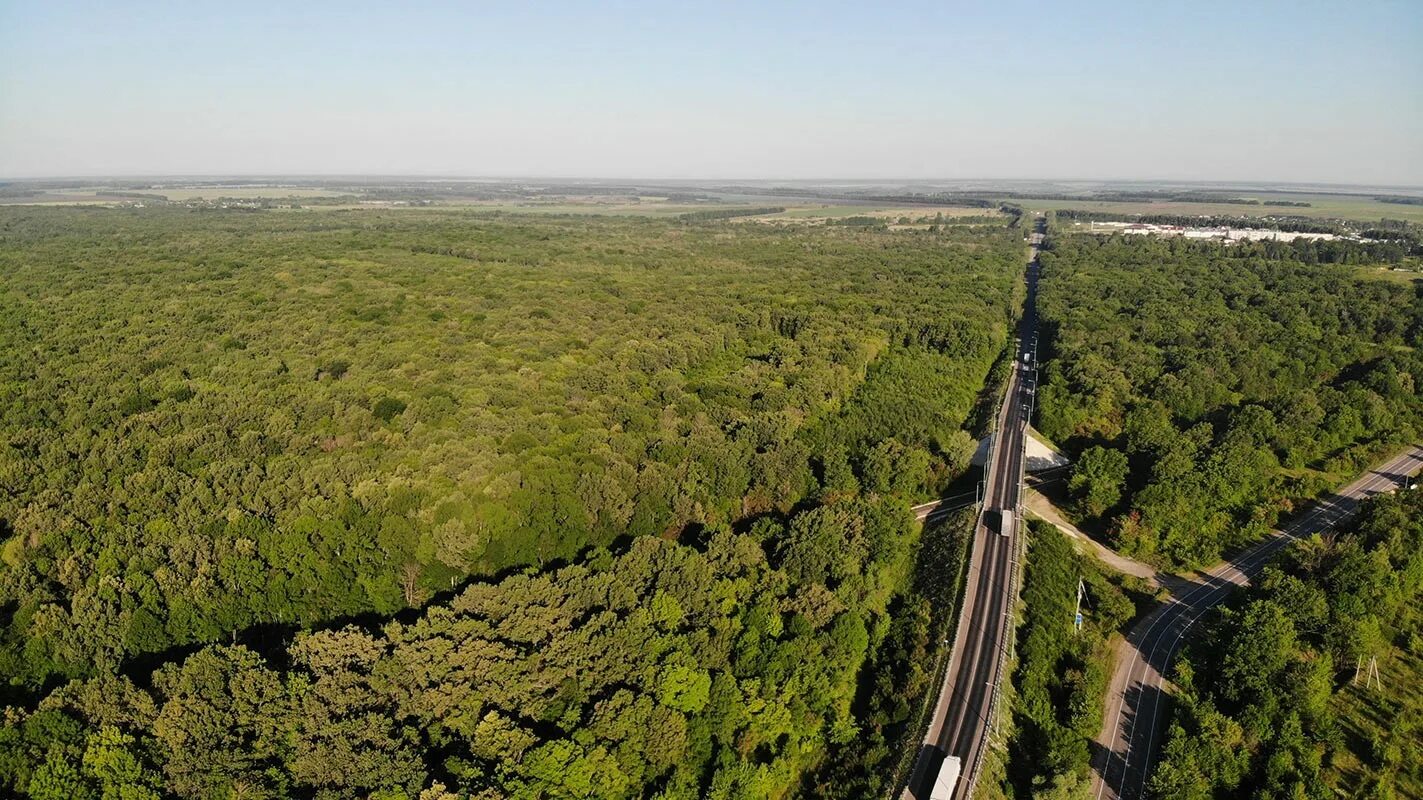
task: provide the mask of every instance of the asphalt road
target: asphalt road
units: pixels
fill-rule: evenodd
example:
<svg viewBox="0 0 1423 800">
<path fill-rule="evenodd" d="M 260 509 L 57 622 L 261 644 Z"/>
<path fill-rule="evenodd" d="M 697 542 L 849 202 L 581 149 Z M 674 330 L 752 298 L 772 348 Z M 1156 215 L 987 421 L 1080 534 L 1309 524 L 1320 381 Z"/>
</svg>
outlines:
<svg viewBox="0 0 1423 800">
<path fill-rule="evenodd" d="M 1294 540 L 1331 527 L 1354 512 L 1363 498 L 1395 488 L 1423 469 L 1423 447 L 1415 446 L 1377 467 L 1341 491 L 1316 504 L 1279 532 L 1174 590 L 1168 602 L 1135 624 L 1118 650 L 1117 662 L 1108 691 L 1104 726 L 1094 746 L 1092 796 L 1098 800 L 1133 800 L 1144 796 L 1159 739 L 1166 729 L 1164 676 L 1194 622 L 1255 575 L 1279 549 Z"/>
<path fill-rule="evenodd" d="M 1012 610 L 1017 597 L 1019 537 L 1025 430 L 1030 413 L 1035 372 L 1025 367 L 1024 354 L 1033 355 L 1037 326 L 1035 307 L 1037 264 L 1035 247 L 1027 271 L 1028 293 L 1020 328 L 1014 367 L 997 420 L 994 446 L 989 458 L 985 491 L 985 505 L 975 529 L 966 587 L 949 665 L 932 720 L 904 796 L 920 800 L 928 800 L 935 776 L 946 755 L 960 757 L 963 770 L 954 798 L 967 798 L 974 784 L 988 737 L 989 720 L 993 718 L 998 684 L 1004 676 L 1005 657 L 1013 629 Z M 1010 511 L 1014 517 L 1007 536 L 999 534 L 1001 511 Z"/>
</svg>

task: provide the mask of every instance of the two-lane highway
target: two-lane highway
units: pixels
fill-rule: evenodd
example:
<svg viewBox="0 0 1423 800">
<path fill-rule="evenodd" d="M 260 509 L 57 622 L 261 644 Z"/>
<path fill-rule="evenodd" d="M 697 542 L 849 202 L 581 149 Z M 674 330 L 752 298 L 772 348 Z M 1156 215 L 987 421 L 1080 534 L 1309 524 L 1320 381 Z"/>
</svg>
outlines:
<svg viewBox="0 0 1423 800">
<path fill-rule="evenodd" d="M 1021 550 L 1021 492 L 1025 457 L 1024 442 L 1035 394 L 1037 247 L 1033 247 L 1027 273 L 1027 295 L 1014 366 L 997 420 L 994 442 L 988 458 L 983 508 L 975 528 L 966 583 L 948 666 L 925 739 L 902 798 L 937 800 L 947 795 L 944 785 L 934 794 L 935 779 L 947 757 L 959 758 L 962 773 L 952 793 L 953 800 L 967 800 L 973 793 L 996 716 L 1002 715 L 996 704 L 1013 633 L 1013 613 L 1018 594 L 1018 560 Z M 1169 601 L 1137 623 L 1122 643 L 1108 693 L 1107 711 L 1093 761 L 1093 796 L 1098 800 L 1144 797 L 1156 745 L 1164 729 L 1165 677 L 1171 662 L 1195 622 L 1253 576 L 1289 541 L 1332 527 L 1353 512 L 1366 496 L 1393 489 L 1423 469 L 1423 446 L 1414 446 L 1308 510 L 1276 534 L 1177 589 Z M 944 512 L 946 503 L 916 507 L 921 520 Z"/>
<path fill-rule="evenodd" d="M 938 770 L 947 755 L 960 758 L 963 773 L 953 794 L 956 799 L 970 797 L 988 740 L 1013 629 L 1013 610 L 1017 599 L 1021 493 L 1024 462 L 1024 439 L 1035 388 L 1037 246 L 1036 233 L 1027 271 L 1027 296 L 1019 330 L 1018 345 L 1003 404 L 997 417 L 994 444 L 988 459 L 983 511 L 975 527 L 966 586 L 948 668 L 928 733 L 904 795 L 915 800 L 929 800 Z"/>
<path fill-rule="evenodd" d="M 1415 446 L 1369 472 L 1334 495 L 1318 503 L 1274 535 L 1205 573 L 1202 578 L 1176 591 L 1166 603 L 1134 625 L 1118 650 L 1118 658 L 1107 696 L 1107 711 L 1093 763 L 1093 797 L 1097 800 L 1133 800 L 1145 796 L 1156 747 L 1166 725 L 1166 678 L 1170 665 L 1195 622 L 1259 572 L 1280 549 L 1292 541 L 1330 528 L 1356 511 L 1360 501 L 1372 495 L 1397 488 L 1423 468 L 1423 447 Z"/>
</svg>

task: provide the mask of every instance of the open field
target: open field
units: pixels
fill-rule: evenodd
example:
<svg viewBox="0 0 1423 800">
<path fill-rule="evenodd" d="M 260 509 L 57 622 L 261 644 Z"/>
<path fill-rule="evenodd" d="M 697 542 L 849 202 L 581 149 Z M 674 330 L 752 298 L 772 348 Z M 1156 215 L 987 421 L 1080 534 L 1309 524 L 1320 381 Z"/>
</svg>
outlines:
<svg viewBox="0 0 1423 800">
<path fill-rule="evenodd" d="M 735 204 L 701 204 L 671 203 L 656 199 L 646 202 L 620 202 L 609 200 L 582 202 L 559 201 L 555 202 L 491 202 L 469 201 L 466 205 L 452 200 L 444 207 L 455 206 L 484 211 L 498 211 L 523 214 L 575 214 L 598 215 L 627 215 L 661 217 L 701 211 L 728 209 L 742 207 Z"/>
<path fill-rule="evenodd" d="M 1423 268 L 1417 261 L 1410 261 L 1398 266 L 1382 265 L 1360 265 L 1355 268 L 1358 275 L 1366 278 L 1405 284 L 1423 282 Z"/>
<path fill-rule="evenodd" d="M 962 216 L 1001 215 L 996 209 L 943 205 L 907 205 L 815 204 L 790 206 L 784 212 L 762 216 L 757 219 L 794 219 L 798 220 L 843 218 L 853 216 L 870 216 L 891 219 L 902 217 L 932 217 L 939 214 L 949 217 Z"/>
<path fill-rule="evenodd" d="M 42 194 L 30 196 L 0 197 L 0 205 L 40 205 L 53 206 L 76 205 L 113 205 L 123 202 L 132 202 L 135 198 L 100 197 L 94 190 L 71 190 L 59 192 L 46 192 Z"/>
<path fill-rule="evenodd" d="M 296 198 L 337 197 L 349 194 L 343 191 L 309 188 L 279 186 L 257 187 L 219 187 L 207 186 L 187 188 L 161 188 L 149 190 L 134 190 L 138 193 L 150 194 L 156 197 L 165 197 L 171 201 L 178 202 L 197 199 L 215 199 L 219 197 L 242 199 L 273 199 Z M 98 198 L 102 200 L 113 198 Z"/>
<path fill-rule="evenodd" d="M 238 178 L 206 179 L 141 178 L 113 181 L 35 182 L 27 193 L 25 184 L 7 184 L 0 193 L 0 204 L 122 204 L 145 194 L 178 202 L 224 198 L 240 199 L 357 198 L 348 207 L 426 202 L 442 207 L 468 207 L 521 213 L 667 216 L 701 210 L 772 206 L 785 207 L 786 212 L 757 218 L 768 220 L 819 220 L 856 216 L 897 217 L 948 216 L 977 216 L 999 213 L 943 197 L 940 205 L 888 200 L 887 195 L 948 190 L 939 186 L 897 187 L 859 186 L 847 197 L 839 184 L 808 184 L 787 196 L 777 196 L 772 185 L 750 194 L 710 184 L 660 186 L 621 182 L 486 181 L 402 179 L 391 180 L 274 178 L 262 185 Z M 1295 216 L 1371 221 L 1387 218 L 1423 223 L 1423 206 L 1378 202 L 1373 196 L 1389 190 L 1341 186 L 1335 191 L 1202 190 L 1214 195 L 1270 202 L 1306 202 L 1310 206 L 1248 205 L 1175 199 L 1147 200 L 1089 199 L 1096 194 L 1068 199 L 1015 198 L 1014 192 L 1078 192 L 1070 187 L 1004 185 L 954 190 L 974 197 L 1006 201 L 1034 211 L 1069 208 L 1124 214 Z M 1170 193 L 1170 188 L 1133 186 L 1095 187 L 1092 192 L 1139 191 Z M 864 199 L 854 198 L 854 192 L 866 193 Z"/>
<path fill-rule="evenodd" d="M 327 210 L 389 207 L 398 202 L 391 199 L 363 196 L 360 192 L 294 187 L 196 187 L 192 188 L 164 188 L 123 191 L 123 196 L 105 195 L 101 189 L 81 189 L 46 192 L 33 196 L 0 198 L 0 204 L 19 205 L 113 205 L 142 201 L 144 196 L 180 203 L 197 200 L 213 201 L 222 198 L 245 200 L 284 200 L 288 199 L 356 197 L 360 201 L 337 204 L 324 204 L 315 208 Z M 465 208 L 526 214 L 573 214 L 671 216 L 688 212 L 740 207 L 740 204 L 707 203 L 697 204 L 668 202 L 662 198 L 644 198 L 639 202 L 613 197 L 568 198 L 520 201 L 491 201 L 474 198 L 440 197 L 432 208 Z"/>
<path fill-rule="evenodd" d="M 940 213 L 946 217 L 999 216 L 998 210 L 948 205 L 892 205 L 869 203 L 786 202 L 772 198 L 740 201 L 687 202 L 685 198 L 671 199 L 658 195 L 576 194 L 492 200 L 475 196 L 443 195 L 433 197 L 433 206 L 407 206 L 407 200 L 387 195 L 370 196 L 360 188 L 322 188 L 287 186 L 211 186 L 159 187 L 138 189 L 87 187 L 44 190 L 36 195 L 0 197 L 0 205 L 116 205 L 142 202 L 143 197 L 165 198 L 170 202 L 215 201 L 220 198 L 243 200 L 276 200 L 330 198 L 356 198 L 348 202 L 322 203 L 302 210 L 349 210 L 397 207 L 432 209 L 456 208 L 516 214 L 668 217 L 695 212 L 767 207 L 785 207 L 783 212 L 742 218 L 746 220 L 808 222 L 867 215 L 892 221 L 904 217 L 929 220 Z"/>
<path fill-rule="evenodd" d="M 892 221 L 904 217 L 932 220 L 935 215 L 942 214 L 946 217 L 983 216 L 1006 216 L 994 209 L 970 208 L 959 206 L 899 206 L 848 204 L 789 205 L 768 201 L 764 203 L 695 203 L 669 202 L 661 198 L 642 198 L 641 202 L 621 202 L 605 198 L 585 201 L 563 200 L 549 201 L 496 202 L 473 200 L 442 199 L 437 206 L 427 206 L 424 210 L 457 208 L 516 214 L 670 217 L 688 213 L 774 206 L 785 207 L 785 211 L 769 214 L 731 218 L 742 221 L 789 222 L 812 222 L 858 216 L 876 217 Z M 320 210 L 371 208 L 372 202 L 313 207 Z"/>
<path fill-rule="evenodd" d="M 53 205 L 96 204 L 105 205 L 140 200 L 142 195 L 178 202 L 199 199 L 235 198 L 240 199 L 269 199 L 338 197 L 349 193 L 335 190 L 280 186 L 265 186 L 224 187 L 207 186 L 203 187 L 182 187 L 147 189 L 115 189 L 99 187 L 46 191 L 36 196 L 0 197 L 0 204 L 36 204 Z"/>
<path fill-rule="evenodd" d="M 947 216 L 999 215 L 998 210 L 957 206 L 941 206 L 921 205 L 907 206 L 833 205 L 815 205 L 811 206 L 790 208 L 780 214 L 767 216 L 794 218 L 819 217 L 834 218 L 859 215 L 892 218 L 900 216 L 931 216 L 941 213 Z"/>
</svg>

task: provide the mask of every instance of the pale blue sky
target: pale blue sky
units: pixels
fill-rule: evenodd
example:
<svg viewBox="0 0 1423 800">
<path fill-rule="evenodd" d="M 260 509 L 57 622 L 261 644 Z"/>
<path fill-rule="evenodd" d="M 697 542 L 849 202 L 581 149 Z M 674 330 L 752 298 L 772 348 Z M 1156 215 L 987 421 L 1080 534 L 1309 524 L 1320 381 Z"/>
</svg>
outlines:
<svg viewBox="0 0 1423 800">
<path fill-rule="evenodd" d="M 959 2 L 847 3 L 503 2 L 84 2 L 0 0 L 0 176 L 325 173 L 674 178 L 1110 178 L 1423 183 L 1423 2 Z"/>
</svg>

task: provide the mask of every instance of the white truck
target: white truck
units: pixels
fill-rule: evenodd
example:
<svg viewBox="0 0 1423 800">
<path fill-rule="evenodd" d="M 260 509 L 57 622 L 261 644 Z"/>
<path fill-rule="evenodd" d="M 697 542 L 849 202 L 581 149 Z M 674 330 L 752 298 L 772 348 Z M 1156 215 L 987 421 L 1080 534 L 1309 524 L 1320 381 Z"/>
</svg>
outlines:
<svg viewBox="0 0 1423 800">
<path fill-rule="evenodd" d="M 998 523 L 998 532 L 1000 535 L 1007 536 L 1011 535 L 1014 521 L 1014 511 L 1011 509 L 1002 509 L 997 513 L 999 514 Z"/>
<path fill-rule="evenodd" d="M 961 769 L 961 763 L 959 758 L 954 756 L 947 756 L 941 766 L 931 791 L 929 800 L 951 800 L 960 777 Z"/>
</svg>

